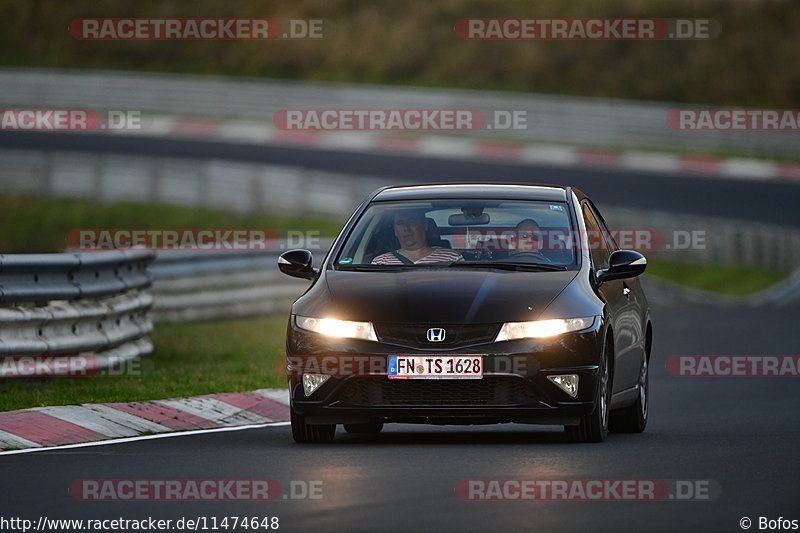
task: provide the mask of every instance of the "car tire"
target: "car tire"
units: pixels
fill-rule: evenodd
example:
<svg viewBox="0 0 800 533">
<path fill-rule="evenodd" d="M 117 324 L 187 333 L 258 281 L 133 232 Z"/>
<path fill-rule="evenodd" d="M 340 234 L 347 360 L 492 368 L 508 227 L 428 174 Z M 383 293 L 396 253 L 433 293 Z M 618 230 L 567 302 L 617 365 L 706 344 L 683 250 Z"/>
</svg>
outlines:
<svg viewBox="0 0 800 533">
<path fill-rule="evenodd" d="M 292 434 L 294 441 L 298 443 L 328 443 L 334 440 L 336 428 L 335 424 L 312 425 L 306 423 L 305 416 L 298 413 L 292 408 L 290 408 L 290 415 Z"/>
<path fill-rule="evenodd" d="M 610 430 L 619 433 L 640 433 L 644 431 L 646 427 L 648 416 L 649 390 L 649 353 L 645 353 L 640 372 L 638 384 L 637 384 L 639 392 L 635 404 L 612 412 L 610 420 Z"/>
<path fill-rule="evenodd" d="M 350 433 L 361 434 L 376 434 L 381 432 L 384 425 L 382 421 L 370 421 L 370 422 L 358 424 L 344 424 L 344 428 L 346 432 Z"/>
<path fill-rule="evenodd" d="M 590 443 L 602 442 L 607 438 L 609 423 L 609 407 L 611 392 L 611 371 L 609 363 L 613 350 L 610 339 L 604 343 L 599 361 L 597 388 L 595 394 L 595 408 L 592 413 L 581 417 L 580 423 L 575 426 L 565 426 L 565 432 L 569 441 L 573 442 Z"/>
</svg>

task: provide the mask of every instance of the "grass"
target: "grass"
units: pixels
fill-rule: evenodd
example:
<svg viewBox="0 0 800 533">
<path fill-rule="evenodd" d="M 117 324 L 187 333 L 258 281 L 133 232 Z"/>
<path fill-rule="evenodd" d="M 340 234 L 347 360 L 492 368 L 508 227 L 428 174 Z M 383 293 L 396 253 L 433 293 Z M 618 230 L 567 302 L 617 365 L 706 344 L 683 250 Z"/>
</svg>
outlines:
<svg viewBox="0 0 800 533">
<path fill-rule="evenodd" d="M 702 289 L 732 296 L 742 296 L 763 290 L 783 279 L 787 275 L 775 271 L 757 268 L 725 265 L 701 265 L 677 262 L 654 261 L 647 265 L 646 275 L 652 276 L 676 282 L 684 286 Z"/>
<path fill-rule="evenodd" d="M 286 316 L 276 316 L 209 323 L 181 324 L 162 323 L 156 326 L 153 336 L 154 353 L 142 361 L 140 375 L 70 378 L 54 378 L 47 380 L 9 379 L 0 381 L 0 411 L 40 406 L 104 402 L 119 402 L 173 398 L 225 392 L 234 392 L 286 386 L 286 378 L 278 375 L 276 369 L 281 365 L 284 352 Z"/>
<path fill-rule="evenodd" d="M 40 253 L 65 251 L 65 239 L 69 230 L 88 229 L 250 229 L 272 230 L 280 237 L 285 237 L 288 230 L 307 231 L 320 231 L 319 236 L 331 236 L 337 234 L 342 225 L 329 219 L 303 217 L 299 218 L 271 215 L 266 213 L 236 214 L 220 210 L 127 202 L 117 202 L 104 204 L 83 200 L 0 195 L 0 250 L 4 253 Z"/>
<path fill-rule="evenodd" d="M 417 3 L 411 11 L 405 3 L 388 0 L 357 2 L 350 0 L 259 0 L 235 3 L 221 0 L 182 2 L 108 0 L 100 9 L 96 0 L 1 2 L 0 65 L 130 70 L 432 86 L 647 99 L 705 104 L 795 108 L 800 65 L 796 58 L 800 12 L 791 0 L 764 2 L 721 2 L 717 0 L 617 0 L 613 2 L 567 3 L 556 0 L 507 0 L 501 3 L 488 0 L 454 0 Z M 660 41 L 526 41 L 472 41 L 460 39 L 453 30 L 455 22 L 465 17 L 574 18 L 615 17 L 642 18 L 659 17 L 712 18 L 721 24 L 722 34 L 710 40 Z M 84 41 L 73 38 L 66 29 L 71 20 L 86 17 L 142 17 L 146 18 L 227 17 L 321 18 L 333 24 L 335 31 L 323 39 L 254 41 Z"/>
</svg>

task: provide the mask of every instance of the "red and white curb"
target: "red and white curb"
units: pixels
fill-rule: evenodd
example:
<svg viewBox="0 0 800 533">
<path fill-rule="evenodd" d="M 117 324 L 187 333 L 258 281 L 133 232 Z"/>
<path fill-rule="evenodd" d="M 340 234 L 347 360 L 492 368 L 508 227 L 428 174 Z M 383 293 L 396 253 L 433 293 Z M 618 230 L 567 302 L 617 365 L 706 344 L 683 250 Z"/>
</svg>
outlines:
<svg viewBox="0 0 800 533">
<path fill-rule="evenodd" d="M 134 437 L 138 436 L 220 428 L 229 428 L 283 422 L 289 419 L 288 391 L 281 389 L 262 389 L 250 392 L 214 394 L 196 397 L 165 400 L 42 407 L 0 413 L 0 450 L 15 450 L 59 446 Z"/>
<path fill-rule="evenodd" d="M 662 173 L 715 176 L 722 178 L 759 181 L 764 180 L 800 180 L 800 165 L 748 158 L 721 158 L 673 155 L 664 153 L 633 150 L 613 151 L 582 149 L 570 146 L 545 144 L 526 144 L 502 141 L 488 141 L 438 135 L 411 135 L 350 131 L 306 132 L 278 130 L 268 123 L 247 121 L 219 121 L 160 116 L 150 117 L 140 130 L 102 130 L 113 133 L 262 145 L 297 146 L 340 151 L 390 153 L 454 159 L 503 161 L 509 163 L 588 167 Z"/>
</svg>

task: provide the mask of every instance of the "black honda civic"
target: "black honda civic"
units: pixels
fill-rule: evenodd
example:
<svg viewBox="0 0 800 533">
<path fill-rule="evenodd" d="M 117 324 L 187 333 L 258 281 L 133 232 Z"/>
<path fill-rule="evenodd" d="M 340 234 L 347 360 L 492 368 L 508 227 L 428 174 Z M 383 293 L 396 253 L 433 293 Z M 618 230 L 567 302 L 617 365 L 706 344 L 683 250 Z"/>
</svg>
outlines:
<svg viewBox="0 0 800 533">
<path fill-rule="evenodd" d="M 293 305 L 286 335 L 292 434 L 296 442 L 330 442 L 339 423 L 351 433 L 376 433 L 387 423 L 464 424 L 516 423 L 562 425 L 569 439 L 580 442 L 602 442 L 610 431 L 643 432 L 648 417 L 648 365 L 653 335 L 649 308 L 637 276 L 646 269 L 646 259 L 636 251 L 620 250 L 596 207 L 582 192 L 569 186 L 461 183 L 385 187 L 375 192 L 353 213 L 318 269 L 307 249 L 283 252 L 277 264 L 285 274 L 312 280 L 311 286 Z"/>
</svg>

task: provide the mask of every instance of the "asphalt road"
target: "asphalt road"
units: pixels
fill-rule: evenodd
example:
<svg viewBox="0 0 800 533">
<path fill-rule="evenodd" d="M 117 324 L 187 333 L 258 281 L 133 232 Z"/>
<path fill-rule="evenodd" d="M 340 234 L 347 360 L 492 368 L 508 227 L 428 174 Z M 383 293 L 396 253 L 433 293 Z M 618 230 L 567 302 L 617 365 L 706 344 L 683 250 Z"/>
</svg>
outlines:
<svg viewBox="0 0 800 533">
<path fill-rule="evenodd" d="M 650 423 L 644 435 L 613 435 L 603 444 L 567 444 L 559 428 L 531 426 L 434 427 L 390 424 L 380 436 L 354 436 L 341 432 L 330 445 L 293 445 L 287 426 L 143 441 L 134 443 L 0 457 L 0 477 L 7 485 L 0 502 L 0 516 L 67 518 L 172 518 L 206 516 L 279 516 L 282 531 L 707 531 L 740 531 L 739 519 L 748 515 L 757 526 L 758 517 L 800 519 L 800 462 L 797 457 L 800 434 L 800 389 L 792 378 L 680 378 L 667 375 L 664 365 L 667 356 L 697 354 L 777 355 L 797 353 L 796 321 L 800 308 L 748 310 L 706 307 L 683 307 L 656 309 Z M 469 502 L 457 498 L 453 489 L 459 480 L 488 478 L 527 479 L 626 479 L 709 480 L 722 491 L 714 500 L 697 501 L 539 502 Z M 322 499 L 297 501 L 181 503 L 173 502 L 82 502 L 72 499 L 66 490 L 75 479 L 276 479 L 286 488 L 293 481 L 322 481 Z"/>
<path fill-rule="evenodd" d="M 594 169 L 485 161 L 481 162 L 377 153 L 352 153 L 308 148 L 255 145 L 115 135 L 80 134 L 60 132 L 4 132 L 0 137 L 1 148 L 86 151 L 199 159 L 218 159 L 302 167 L 311 169 L 390 178 L 394 183 L 464 181 L 505 181 L 568 184 L 581 189 L 600 206 L 621 206 L 769 222 L 791 226 L 800 226 L 797 208 L 800 203 L 800 187 L 794 182 L 733 180 L 707 176 L 689 176 L 681 174 L 637 172 L 614 169 Z"/>
<path fill-rule="evenodd" d="M 560 428 L 525 426 L 432 427 L 390 424 L 381 435 L 365 437 L 340 433 L 331 445 L 293 445 L 288 426 L 160 439 L 96 447 L 0 456 L 0 477 L 8 486 L 0 498 L 0 517 L 48 518 L 159 518 L 245 516 L 278 516 L 281 530 L 294 531 L 698 531 L 742 531 L 738 521 L 747 515 L 758 530 L 758 517 L 800 519 L 800 389 L 791 378 L 678 378 L 667 375 L 664 364 L 668 356 L 697 354 L 778 355 L 798 354 L 797 319 L 800 307 L 747 309 L 687 306 L 654 309 L 655 341 L 652 367 L 650 424 L 642 435 L 611 435 L 606 444 L 567 444 Z M 493 179 L 508 181 L 567 182 L 582 189 L 602 205 L 622 205 L 800 225 L 795 209 L 800 203 L 800 187 L 790 183 L 742 181 L 577 168 L 556 168 L 495 162 L 482 163 L 375 154 L 345 154 L 320 150 L 97 136 L 90 145 L 83 136 L 64 134 L 0 134 L 0 147 L 63 149 L 242 160 L 390 177 L 399 182 Z M 705 501 L 611 502 L 473 502 L 460 500 L 453 491 L 458 480 L 485 479 L 631 479 L 706 480 L 721 490 L 717 498 Z M 276 479 L 286 488 L 293 481 L 323 481 L 321 500 L 257 502 L 82 502 L 69 497 L 68 486 L 77 479 Z"/>
</svg>

